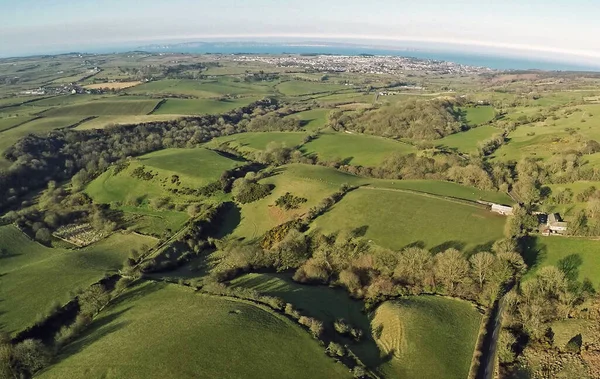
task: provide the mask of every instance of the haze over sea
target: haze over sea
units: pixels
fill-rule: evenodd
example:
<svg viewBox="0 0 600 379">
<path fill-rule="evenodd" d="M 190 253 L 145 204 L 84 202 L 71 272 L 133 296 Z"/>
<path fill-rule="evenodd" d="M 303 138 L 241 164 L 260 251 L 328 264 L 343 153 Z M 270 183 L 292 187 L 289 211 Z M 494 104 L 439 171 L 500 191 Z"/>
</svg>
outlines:
<svg viewBox="0 0 600 379">
<path fill-rule="evenodd" d="M 415 49 L 397 49 L 375 48 L 358 46 L 328 45 L 276 44 L 218 43 L 203 43 L 198 45 L 191 44 L 159 45 L 146 46 L 139 49 L 155 52 L 201 53 L 224 54 L 281 54 L 285 53 L 296 54 L 315 54 L 356 55 L 365 54 L 378 55 L 401 56 L 446 61 L 467 65 L 487 67 L 500 70 L 528 70 L 533 69 L 555 71 L 600 71 L 600 63 L 596 66 L 582 64 L 582 65 L 531 58 L 510 57 L 499 55 L 469 53 L 457 51 L 431 51 Z"/>
</svg>

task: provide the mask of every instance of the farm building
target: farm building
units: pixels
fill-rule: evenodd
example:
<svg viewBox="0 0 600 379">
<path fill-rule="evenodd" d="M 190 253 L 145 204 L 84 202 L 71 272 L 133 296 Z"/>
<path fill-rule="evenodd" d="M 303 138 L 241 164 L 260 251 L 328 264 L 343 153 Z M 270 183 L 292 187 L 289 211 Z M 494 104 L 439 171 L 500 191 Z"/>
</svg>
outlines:
<svg viewBox="0 0 600 379">
<path fill-rule="evenodd" d="M 513 209 L 512 207 L 503 205 L 497 204 L 492 203 L 491 207 L 491 211 L 503 215 L 512 215 L 513 213 Z"/>
<path fill-rule="evenodd" d="M 545 214 L 538 214 L 538 219 L 540 222 L 540 228 L 542 235 L 546 236 L 551 235 L 561 235 L 566 234 L 567 230 L 567 222 L 563 221 L 558 213 L 552 213 L 547 215 Z"/>
</svg>

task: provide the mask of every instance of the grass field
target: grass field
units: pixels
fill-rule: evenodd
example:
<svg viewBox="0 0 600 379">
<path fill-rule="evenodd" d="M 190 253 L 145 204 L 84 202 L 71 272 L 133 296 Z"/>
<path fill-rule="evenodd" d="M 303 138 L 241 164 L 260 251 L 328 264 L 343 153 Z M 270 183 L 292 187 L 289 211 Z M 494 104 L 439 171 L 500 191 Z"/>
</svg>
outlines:
<svg viewBox="0 0 600 379">
<path fill-rule="evenodd" d="M 377 342 L 383 353 L 392 356 L 391 360 L 381 367 L 384 376 L 389 378 L 456 379 L 465 379 L 468 375 L 482 317 L 470 303 L 459 300 L 429 296 L 407 297 L 398 300 L 384 303 L 376 310 L 372 324 L 374 328 L 383 326 L 380 337 Z"/>
<path fill-rule="evenodd" d="M 15 126 L 26 122 L 32 118 L 33 117 L 27 116 L 18 116 L 16 117 L 10 117 L 0 118 L 0 132 L 4 131 L 11 128 Z"/>
<path fill-rule="evenodd" d="M 495 115 L 495 109 L 491 106 L 478 106 L 474 107 L 462 108 L 462 110 L 466 112 L 465 118 L 468 125 L 475 126 L 490 122 L 494 119 Z"/>
<path fill-rule="evenodd" d="M 294 147 L 302 144 L 304 138 L 308 135 L 304 132 L 247 132 L 233 135 L 218 137 L 208 142 L 206 146 L 215 148 L 227 142 L 230 146 L 238 148 L 243 151 L 264 150 L 270 142 L 274 142 L 284 144 L 288 147 Z"/>
<path fill-rule="evenodd" d="M 502 130 L 488 125 L 484 125 L 465 131 L 449 135 L 436 141 L 436 145 L 452 149 L 455 149 L 461 152 L 468 153 L 476 152 L 479 146 L 479 143 L 490 138 L 496 134 L 501 134 Z"/>
<path fill-rule="evenodd" d="M 249 97 L 245 98 L 242 98 L 230 100 L 206 99 L 168 99 L 157 109 L 152 113 L 158 115 L 166 114 L 185 115 L 216 114 L 224 113 L 237 108 L 243 107 L 257 100 L 257 98 Z"/>
<path fill-rule="evenodd" d="M 151 246 L 157 241 L 153 238 L 130 234 L 114 234 L 110 237 L 84 249 L 74 250 L 51 249 L 32 241 L 12 225 L 0 227 L 0 240 L 3 248 L 7 249 L 8 256 L 0 259 L 0 330 L 10 333 L 15 333 L 32 324 L 38 316 L 48 311 L 54 302 L 64 303 L 71 298 L 70 292 L 83 288 L 102 278 L 105 272 L 120 269 L 131 248 L 139 248 L 143 243 Z"/>
<path fill-rule="evenodd" d="M 194 149 L 165 149 L 139 157 L 131 162 L 129 167 L 115 175 L 114 171 L 110 169 L 91 182 L 85 190 L 96 202 L 103 203 L 119 202 L 124 203 L 134 199 L 142 199 L 142 204 L 150 199 L 162 196 L 171 196 L 176 200 L 186 198 L 186 196 L 180 195 L 176 197 L 167 190 L 171 188 L 177 188 L 178 186 L 170 182 L 171 175 L 176 175 L 180 176 L 181 186 L 192 188 L 197 188 L 218 180 L 223 172 L 243 164 L 222 156 L 215 152 L 202 148 Z M 150 180 L 144 180 L 133 177 L 132 173 L 134 169 L 141 166 L 146 166 L 145 171 L 152 170 L 158 176 Z"/>
<path fill-rule="evenodd" d="M 135 124 L 151 122 L 155 122 L 176 120 L 182 117 L 186 117 L 183 115 L 156 115 L 153 114 L 149 115 L 141 115 L 105 116 L 100 116 L 79 125 L 76 129 L 77 130 L 103 129 L 111 125 L 118 125 Z"/>
<path fill-rule="evenodd" d="M 157 100 L 116 100 L 112 101 L 94 101 L 86 103 L 59 107 L 50 109 L 42 114 L 47 117 L 68 116 L 92 116 L 115 115 L 146 115 L 153 111 L 159 101 Z"/>
<path fill-rule="evenodd" d="M 575 277 L 580 281 L 586 278 L 591 280 L 596 290 L 600 290 L 600 240 L 593 240 L 581 238 L 569 237 L 549 236 L 547 237 L 539 236 L 533 238 L 527 246 L 524 256 L 526 262 L 531 268 L 527 276 L 533 276 L 537 270 L 542 267 L 552 265 L 557 266 L 561 260 L 571 256 L 576 256 L 579 261 L 574 270 Z"/>
<path fill-rule="evenodd" d="M 259 83 L 253 83 L 235 82 L 228 79 L 224 78 L 219 80 L 205 81 L 182 79 L 168 79 L 150 82 L 143 84 L 128 92 L 140 94 L 151 94 L 155 95 L 166 94 L 178 94 L 194 96 L 201 98 L 215 98 L 227 95 L 234 95 L 238 96 L 243 95 L 248 96 L 252 95 L 256 96 L 261 95 L 265 95 L 272 91 L 272 86 Z"/>
<path fill-rule="evenodd" d="M 287 117 L 293 117 L 299 119 L 303 124 L 304 130 L 311 132 L 320 129 L 324 127 L 327 121 L 327 117 L 331 109 L 317 108 L 306 111 L 300 112 Z"/>
<path fill-rule="evenodd" d="M 468 251 L 489 249 L 490 244 L 503 237 L 504 217 L 493 214 L 487 210 L 474 206 L 423 195 L 401 192 L 394 190 L 360 188 L 348 194 L 328 212 L 314 221 L 313 226 L 328 232 L 333 232 L 342 229 L 352 230 L 360 227 L 367 226 L 365 237 L 384 247 L 398 249 L 414 244 L 437 250 L 453 247 Z"/>
<path fill-rule="evenodd" d="M 287 96 L 298 96 L 310 94 L 323 93 L 336 91 L 344 89 L 348 89 L 349 87 L 343 85 L 326 83 L 327 82 L 311 82 L 307 81 L 289 80 L 291 81 L 286 81 L 276 86 L 276 89 L 284 95 Z"/>
<path fill-rule="evenodd" d="M 103 89 L 107 88 L 112 89 L 118 89 L 116 90 L 130 88 L 138 85 L 142 83 L 138 81 L 132 81 L 130 82 L 117 82 L 97 83 L 84 86 L 84 88 L 91 89 Z"/>
<path fill-rule="evenodd" d="M 302 151 L 308 155 L 315 155 L 321 160 L 344 160 L 353 165 L 370 166 L 374 166 L 378 165 L 388 156 L 393 153 L 409 154 L 417 150 L 411 145 L 379 137 L 331 132 L 319 135 L 319 137 L 303 146 Z"/>
<path fill-rule="evenodd" d="M 78 378 L 82 377 L 141 378 L 302 378 L 350 378 L 347 369 L 325 356 L 323 349 L 312 339 L 308 333 L 287 319 L 264 309 L 247 303 L 199 295 L 172 285 L 145 283 L 130 290 L 119 299 L 92 324 L 91 330 L 66 348 L 58 362 L 41 374 L 39 378 Z"/>
</svg>

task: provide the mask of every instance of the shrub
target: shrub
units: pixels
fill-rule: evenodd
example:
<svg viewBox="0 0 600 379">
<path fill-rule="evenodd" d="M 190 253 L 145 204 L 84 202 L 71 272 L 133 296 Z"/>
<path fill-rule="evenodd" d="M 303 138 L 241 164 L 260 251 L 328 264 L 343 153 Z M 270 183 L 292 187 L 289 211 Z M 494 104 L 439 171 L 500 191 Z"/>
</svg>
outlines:
<svg viewBox="0 0 600 379">
<path fill-rule="evenodd" d="M 13 353 L 13 359 L 16 363 L 15 366 L 23 373 L 29 374 L 29 376 L 49 365 L 52 358 L 52 353 L 40 340 L 28 339 L 14 346 Z"/>
<path fill-rule="evenodd" d="M 271 185 L 250 182 L 244 179 L 238 179 L 234 184 L 233 193 L 235 200 L 243 204 L 250 203 L 256 201 L 269 195 L 272 189 Z"/>
<path fill-rule="evenodd" d="M 336 356 L 343 357 L 346 353 L 346 349 L 341 344 L 331 341 L 333 342 L 330 342 L 327 348 L 327 350 L 331 355 Z"/>
<path fill-rule="evenodd" d="M 286 210 L 298 209 L 302 203 L 308 202 L 306 198 L 299 197 L 292 195 L 289 191 L 284 194 L 275 201 L 275 205 Z"/>
</svg>

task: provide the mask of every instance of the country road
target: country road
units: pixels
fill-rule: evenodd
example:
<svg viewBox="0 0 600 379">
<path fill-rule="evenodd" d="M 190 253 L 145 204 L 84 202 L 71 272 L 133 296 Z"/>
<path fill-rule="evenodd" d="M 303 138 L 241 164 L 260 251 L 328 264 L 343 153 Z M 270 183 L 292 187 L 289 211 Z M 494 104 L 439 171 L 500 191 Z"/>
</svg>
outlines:
<svg viewBox="0 0 600 379">
<path fill-rule="evenodd" d="M 495 303 L 491 316 L 486 327 L 487 333 L 484 340 L 480 365 L 476 377 L 478 379 L 492 379 L 494 375 L 495 360 L 497 349 L 498 340 L 501 328 L 502 313 L 504 309 L 504 296 L 500 300 Z"/>
</svg>

